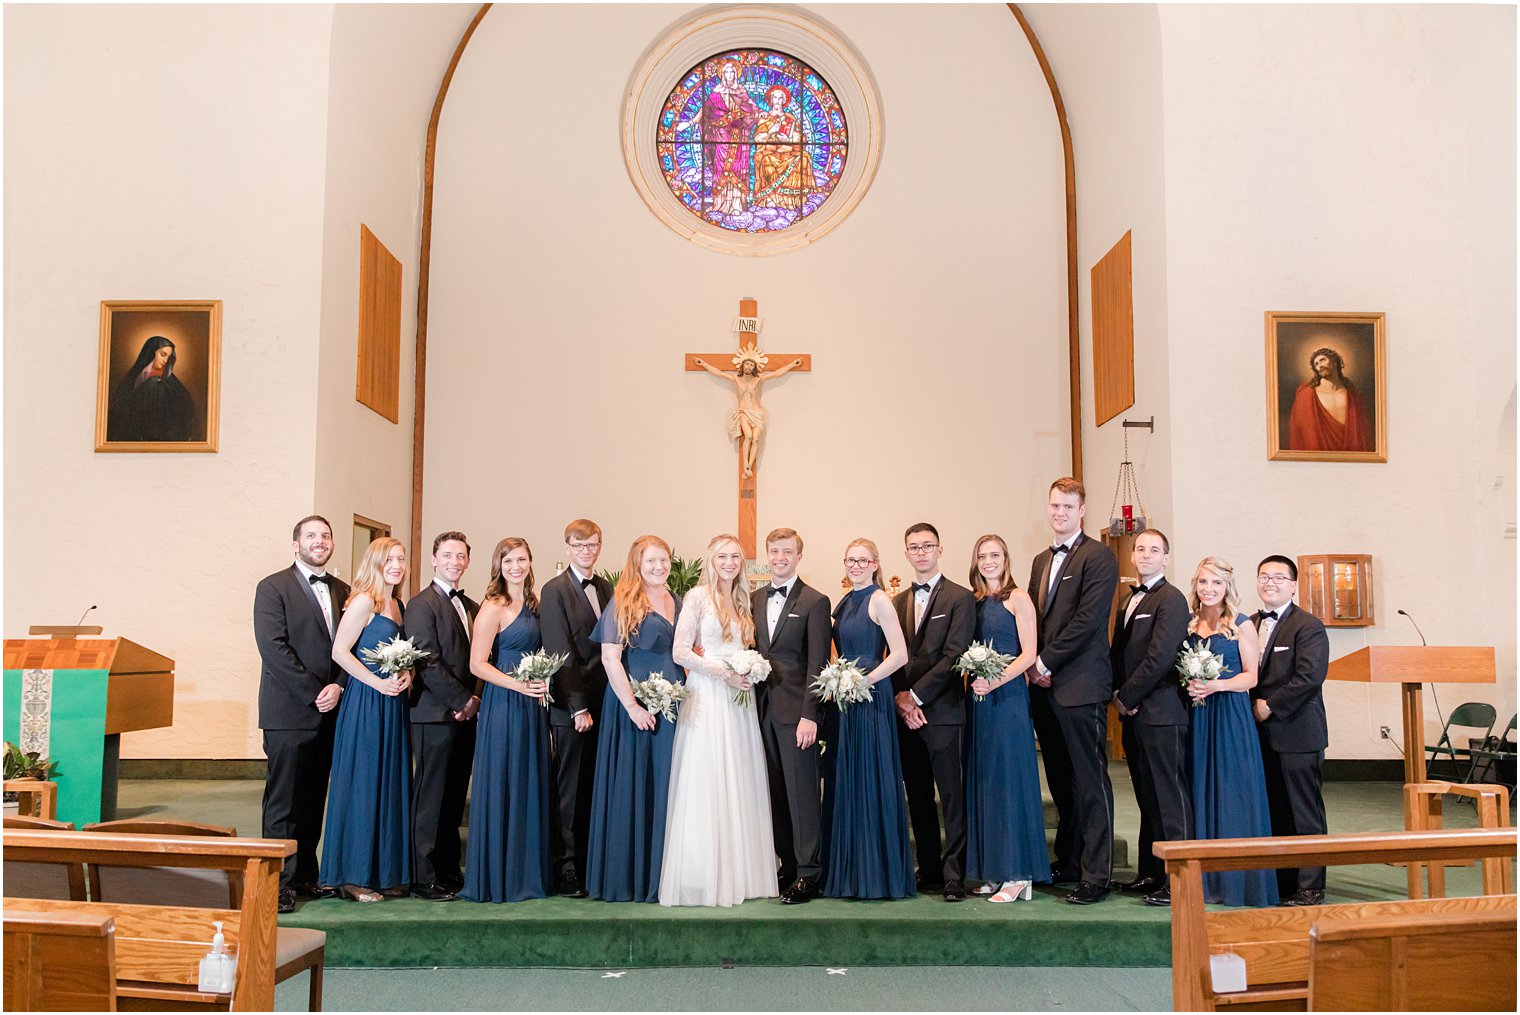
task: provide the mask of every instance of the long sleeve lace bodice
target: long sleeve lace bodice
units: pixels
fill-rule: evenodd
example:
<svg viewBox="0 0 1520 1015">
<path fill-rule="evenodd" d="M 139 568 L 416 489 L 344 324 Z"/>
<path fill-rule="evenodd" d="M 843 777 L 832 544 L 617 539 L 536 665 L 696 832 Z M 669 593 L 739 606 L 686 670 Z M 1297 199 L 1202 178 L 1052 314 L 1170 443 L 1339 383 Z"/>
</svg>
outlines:
<svg viewBox="0 0 1520 1015">
<path fill-rule="evenodd" d="M 723 662 L 728 654 L 743 647 L 736 638 L 731 642 L 724 642 L 709 591 L 701 585 L 687 593 L 675 632 L 673 644 L 673 659 L 690 673 L 695 672 L 724 683 L 732 674 Z M 692 649 L 694 644 L 700 641 L 705 655 L 699 656 Z"/>
</svg>

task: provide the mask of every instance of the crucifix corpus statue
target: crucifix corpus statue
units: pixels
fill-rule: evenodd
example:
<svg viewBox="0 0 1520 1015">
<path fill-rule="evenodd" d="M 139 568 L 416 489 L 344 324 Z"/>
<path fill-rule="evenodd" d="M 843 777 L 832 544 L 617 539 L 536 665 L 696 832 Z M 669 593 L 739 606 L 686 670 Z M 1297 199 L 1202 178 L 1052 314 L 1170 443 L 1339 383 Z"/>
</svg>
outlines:
<svg viewBox="0 0 1520 1015">
<path fill-rule="evenodd" d="M 761 441 L 768 427 L 768 416 L 761 402 L 762 383 L 794 371 L 811 372 L 811 355 L 767 354 L 758 346 L 759 321 L 756 302 L 752 297 L 740 300 L 739 315 L 734 325 L 741 345 L 737 354 L 687 354 L 685 368 L 689 371 L 704 371 L 735 386 L 737 404 L 729 419 L 728 435 L 738 442 L 739 488 L 739 535 L 746 557 L 756 559 L 757 489 L 757 461 Z M 781 364 L 775 369 L 765 370 L 773 358 Z M 731 366 L 717 366 L 727 355 Z"/>
</svg>

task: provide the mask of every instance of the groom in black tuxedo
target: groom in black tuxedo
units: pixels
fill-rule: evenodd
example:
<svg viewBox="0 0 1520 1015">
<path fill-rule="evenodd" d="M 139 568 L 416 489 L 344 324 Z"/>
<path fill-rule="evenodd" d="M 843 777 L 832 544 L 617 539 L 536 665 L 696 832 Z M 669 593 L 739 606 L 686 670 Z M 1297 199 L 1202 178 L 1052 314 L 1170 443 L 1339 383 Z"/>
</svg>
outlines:
<svg viewBox="0 0 1520 1015">
<path fill-rule="evenodd" d="M 601 549 L 602 530 L 594 521 L 578 518 L 567 525 L 564 535 L 569 568 L 545 583 L 540 599 L 539 620 L 543 650 L 569 657 L 554 679 L 554 701 L 549 708 L 551 747 L 551 848 L 559 895 L 585 897 L 583 883 L 597 745 L 597 730 L 606 683 L 600 645 L 590 638 L 603 611 L 611 606 L 613 586 L 593 572 Z"/>
<path fill-rule="evenodd" d="M 932 890 L 941 879 L 945 901 L 962 901 L 965 897 L 964 876 L 966 825 L 962 762 L 965 713 L 963 677 L 952 668 L 975 636 L 975 599 L 970 590 L 942 576 L 939 566 L 942 549 L 936 527 L 921 521 L 905 532 L 905 553 L 915 575 L 912 587 L 899 593 L 893 601 L 911 652 L 909 664 L 892 675 L 896 708 L 906 730 L 899 729 L 899 749 L 918 865 L 917 879 L 920 890 Z M 936 786 L 944 819 L 944 848 L 941 852 L 940 822 L 935 806 Z"/>
<path fill-rule="evenodd" d="M 1120 890 L 1141 893 L 1147 905 L 1170 905 L 1169 885 L 1162 862 L 1152 853 L 1153 842 L 1194 839 L 1188 753 L 1190 706 L 1175 672 L 1176 658 L 1187 633 L 1191 612 L 1184 592 L 1166 581 L 1165 569 L 1169 561 L 1169 540 L 1159 529 L 1145 529 L 1136 538 L 1131 558 L 1140 579 L 1117 617 L 1111 652 L 1116 708 L 1121 716 L 1123 742 L 1141 818 L 1137 879 L 1121 886 Z"/>
<path fill-rule="evenodd" d="M 819 704 L 810 691 L 812 682 L 829 661 L 832 632 L 829 599 L 804 583 L 796 573 L 803 553 L 803 540 L 793 528 L 778 528 L 767 535 L 765 544 L 772 575 L 771 583 L 752 592 L 752 615 L 755 623 L 756 649 L 772 664 L 772 673 L 757 689 L 761 733 L 766 755 L 775 846 L 780 860 L 778 879 L 783 904 L 805 904 L 818 896 L 821 873 L 819 850 L 821 808 L 817 741 Z"/>
<path fill-rule="evenodd" d="M 1321 768 L 1329 737 L 1322 691 L 1329 664 L 1329 641 L 1323 622 L 1292 603 L 1297 590 L 1297 564 L 1285 555 L 1267 556 L 1257 567 L 1257 594 L 1264 608 L 1251 617 L 1259 632 L 1261 655 L 1257 685 L 1250 691 L 1263 759 L 1273 836 L 1326 834 L 1327 826 L 1321 786 Z M 1281 868 L 1277 872 L 1279 890 L 1284 906 L 1318 905 L 1324 901 L 1325 868 Z"/>
<path fill-rule="evenodd" d="M 1037 606 L 1039 655 L 1030 676 L 1031 710 L 1049 784 L 1059 814 L 1055 879 L 1079 881 L 1076 890 L 1065 898 L 1073 904 L 1091 904 L 1108 897 L 1112 870 L 1113 798 L 1107 767 L 1106 723 L 1113 678 L 1109 654 L 1108 623 L 1118 579 L 1117 562 L 1112 552 L 1100 541 L 1088 538 L 1080 527 L 1085 513 L 1085 488 L 1075 478 L 1063 477 L 1050 486 L 1046 513 L 1056 542 L 1034 557 L 1029 587 Z"/>
<path fill-rule="evenodd" d="M 463 593 L 458 584 L 469 564 L 470 550 L 465 534 L 449 530 L 435 537 L 432 556 L 434 580 L 408 602 L 403 624 L 405 636 L 428 655 L 417 669 L 409 698 L 414 769 L 412 786 L 413 896 L 432 901 L 451 901 L 462 884 L 460 830 L 473 760 L 480 697 L 475 694 L 476 680 L 470 673 L 470 633 L 479 605 Z"/>
<path fill-rule="evenodd" d="M 266 577 L 256 587 L 253 609 L 254 635 L 262 663 L 259 690 L 259 720 L 267 762 L 261 833 L 263 838 L 296 840 L 298 852 L 281 868 L 278 911 L 293 912 L 297 890 L 320 899 L 335 895 L 335 889 L 317 886 L 317 847 L 322 827 L 330 771 L 337 704 L 349 677 L 332 659 L 332 640 L 350 590 L 348 585 L 326 572 L 334 546 L 329 522 L 315 514 L 299 521 L 293 529 L 294 565 Z"/>
</svg>

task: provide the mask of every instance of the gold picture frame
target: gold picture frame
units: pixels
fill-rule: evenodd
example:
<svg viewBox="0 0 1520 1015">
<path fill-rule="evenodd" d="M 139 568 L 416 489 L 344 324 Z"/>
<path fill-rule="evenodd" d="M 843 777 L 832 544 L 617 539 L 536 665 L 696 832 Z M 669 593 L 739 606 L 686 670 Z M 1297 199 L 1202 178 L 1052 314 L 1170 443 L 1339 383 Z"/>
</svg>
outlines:
<svg viewBox="0 0 1520 1015">
<path fill-rule="evenodd" d="M 218 451 L 222 302 L 218 300 L 118 300 L 101 302 L 94 451 L 122 453 L 214 453 Z"/>
<path fill-rule="evenodd" d="M 1280 461 L 1387 462 L 1385 314 L 1380 313 L 1298 312 L 1265 312 L 1268 460 Z"/>
</svg>

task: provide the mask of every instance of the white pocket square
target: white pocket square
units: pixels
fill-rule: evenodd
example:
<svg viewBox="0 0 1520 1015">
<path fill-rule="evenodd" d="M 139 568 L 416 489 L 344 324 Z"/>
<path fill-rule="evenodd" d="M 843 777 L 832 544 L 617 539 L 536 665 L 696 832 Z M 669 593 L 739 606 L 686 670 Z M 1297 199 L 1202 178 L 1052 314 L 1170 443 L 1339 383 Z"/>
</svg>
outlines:
<svg viewBox="0 0 1520 1015">
<path fill-rule="evenodd" d="M 797 614 L 793 613 L 789 613 L 786 615 L 790 618 L 797 618 L 800 616 Z"/>
<path fill-rule="evenodd" d="M 1069 580 L 1076 576 L 1070 575 L 1063 575 L 1061 581 Z"/>
<path fill-rule="evenodd" d="M 930 619 L 935 620 L 944 618 L 947 615 L 942 613 L 942 614 L 932 616 Z"/>
<path fill-rule="evenodd" d="M 1276 652 L 1288 651 L 1291 646 L 1274 646 L 1273 651 Z"/>
<path fill-rule="evenodd" d="M 1137 614 L 1132 618 L 1132 622 L 1137 621 L 1141 619 L 1145 619 L 1154 615 L 1148 613 L 1146 614 Z"/>
</svg>

